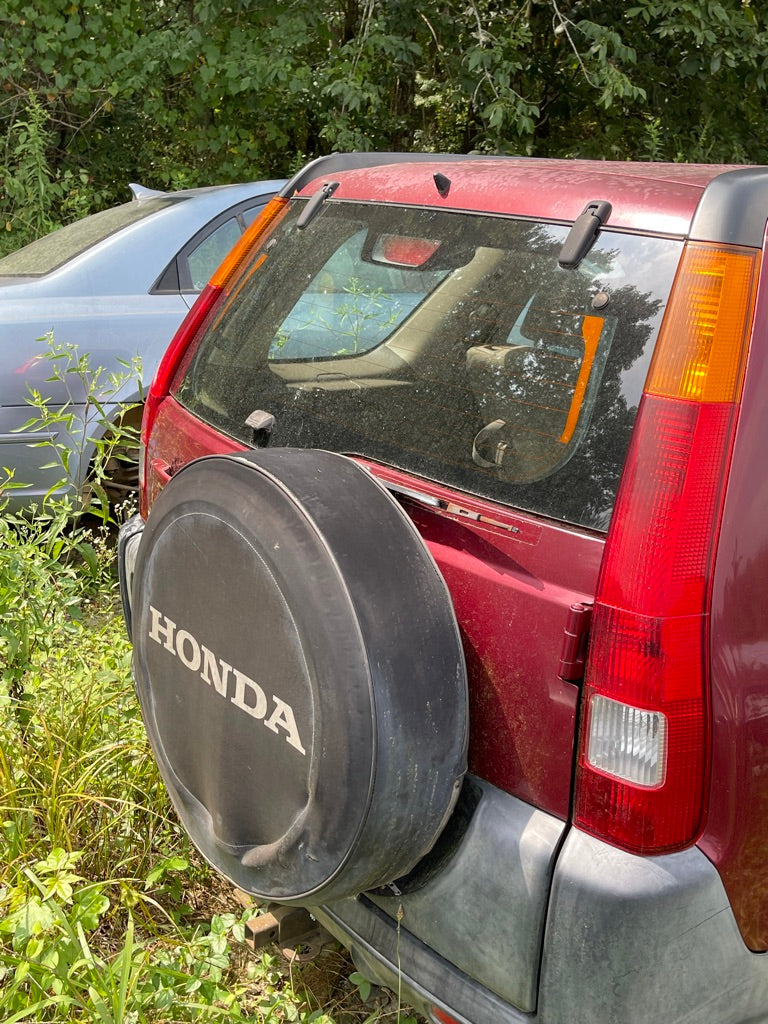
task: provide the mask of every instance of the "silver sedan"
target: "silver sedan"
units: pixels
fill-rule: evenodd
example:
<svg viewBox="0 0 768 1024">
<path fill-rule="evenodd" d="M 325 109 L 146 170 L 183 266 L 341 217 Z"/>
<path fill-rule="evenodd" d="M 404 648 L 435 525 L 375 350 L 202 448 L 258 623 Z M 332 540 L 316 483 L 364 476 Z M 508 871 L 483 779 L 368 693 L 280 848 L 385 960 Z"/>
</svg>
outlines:
<svg viewBox="0 0 768 1024">
<path fill-rule="evenodd" d="M 174 333 L 221 260 L 284 182 L 274 180 L 163 193 L 132 184 L 133 201 L 80 220 L 0 259 L 0 484 L 6 468 L 13 473 L 14 487 L 4 493 L 12 510 L 38 503 L 62 478 L 61 466 L 51 466 L 51 449 L 39 443 L 49 441 L 69 449 L 68 488 L 72 491 L 87 479 L 99 433 L 103 434 L 129 404 L 128 427 L 140 425 L 142 395 Z M 109 493 L 113 498 L 135 487 L 136 464 L 113 459 L 114 475 Z M 73 355 L 86 358 L 90 374 L 101 368 L 96 387 L 102 393 L 88 396 L 80 375 L 62 368 L 62 359 L 71 363 Z M 33 389 L 46 401 L 54 426 L 28 423 L 35 413 L 28 402 Z M 90 422 L 88 408 L 95 396 L 102 411 Z M 118 392 L 107 383 L 110 373 L 121 377 Z M 51 338 L 60 358 L 51 361 Z M 140 372 L 127 372 L 129 366 L 141 366 Z"/>
</svg>

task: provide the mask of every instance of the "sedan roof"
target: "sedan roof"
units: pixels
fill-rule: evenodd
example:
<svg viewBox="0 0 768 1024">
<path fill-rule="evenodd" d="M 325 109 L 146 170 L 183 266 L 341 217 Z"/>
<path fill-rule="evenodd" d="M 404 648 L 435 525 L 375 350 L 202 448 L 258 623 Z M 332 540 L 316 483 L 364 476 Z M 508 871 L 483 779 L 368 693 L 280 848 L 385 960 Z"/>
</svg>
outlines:
<svg viewBox="0 0 768 1024">
<path fill-rule="evenodd" d="M 162 272 L 170 256 L 216 216 L 249 200 L 272 195 L 285 183 L 282 179 L 233 185 L 215 186 L 139 198 L 75 222 L 35 241 L 0 260 L 0 297 L 9 299 L 20 285 L 25 296 L 37 282 L 46 295 L 129 293 L 143 290 Z"/>
</svg>

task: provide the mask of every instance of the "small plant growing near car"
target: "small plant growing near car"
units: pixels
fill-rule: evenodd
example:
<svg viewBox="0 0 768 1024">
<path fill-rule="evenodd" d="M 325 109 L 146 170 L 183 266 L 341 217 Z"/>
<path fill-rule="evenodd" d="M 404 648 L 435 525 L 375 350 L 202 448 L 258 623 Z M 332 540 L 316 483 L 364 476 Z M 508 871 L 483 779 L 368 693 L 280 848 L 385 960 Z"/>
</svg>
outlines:
<svg viewBox="0 0 768 1024">
<path fill-rule="evenodd" d="M 114 508 L 112 482 L 116 464 L 136 464 L 139 440 L 137 427 L 131 424 L 131 413 L 140 408 L 138 403 L 121 403 L 120 398 L 134 383 L 141 380 L 141 360 L 121 361 L 122 369 L 119 373 L 105 371 L 102 367 L 92 365 L 89 355 L 81 352 L 76 344 L 58 342 L 51 330 L 39 340 L 47 346 L 41 357 L 49 364 L 51 372 L 45 382 L 54 385 L 60 398 L 55 402 L 32 387 L 27 401 L 34 413 L 19 430 L 32 430 L 47 434 L 47 439 L 37 445 L 50 457 L 40 468 L 59 470 L 61 474 L 46 495 L 42 505 L 47 506 L 52 498 L 68 497 L 71 503 L 71 515 L 95 514 L 104 522 L 108 521 Z"/>
<path fill-rule="evenodd" d="M 31 697 L 23 680 L 35 657 L 48 655 L 63 633 L 76 631 L 83 615 L 83 605 L 107 583 L 108 562 L 97 549 L 105 543 L 105 534 L 84 526 L 84 513 L 95 514 L 105 529 L 113 514 L 104 485 L 107 467 L 116 450 L 138 443 L 133 433 L 114 428 L 107 431 L 107 407 L 140 371 L 138 364 L 127 366 L 124 374 L 117 375 L 90 368 L 88 357 L 79 353 L 76 346 L 58 344 L 50 333 L 45 339 L 52 380 L 62 385 L 64 398 L 55 408 L 34 389 L 28 399 L 36 414 L 20 429 L 35 429 L 50 435 L 40 446 L 50 460 L 45 464 L 59 469 L 62 475 L 33 514 L 13 515 L 4 508 L 4 500 L 18 484 L 7 469 L 0 483 L 0 607 L 0 675 L 14 701 L 13 712 L 23 723 Z M 83 455 L 92 446 L 94 450 L 88 487 L 77 468 L 85 463 Z M 75 452 L 56 436 L 65 433 L 81 451 Z"/>
<path fill-rule="evenodd" d="M 50 494 L 34 513 L 12 516 L 2 502 L 15 485 L 12 472 L 0 473 L 0 973 L 0 1020 L 7 1023 L 92 1021 L 96 1024 L 166 1024 L 190 1021 L 244 1021 L 334 1024 L 334 1016 L 310 997 L 275 956 L 250 957 L 245 953 L 243 916 L 220 911 L 227 890 L 196 857 L 173 814 L 148 744 L 130 679 L 130 645 L 115 603 L 114 546 L 108 541 L 106 504 Z M 56 346 L 50 338 L 52 369 L 69 387 L 89 387 L 95 418 L 105 409 L 101 377 L 72 346 Z M 54 410 L 33 394 L 34 423 L 70 428 L 71 409 Z M 125 436 L 118 434 L 97 448 L 96 480 Z M 47 445 L 65 483 L 73 455 L 54 443 Z M 352 1019 L 371 1023 L 380 1017 L 357 1006 Z M 97 528 L 86 524 L 86 512 L 98 511 Z M 117 394 L 122 378 L 105 382 Z"/>
</svg>

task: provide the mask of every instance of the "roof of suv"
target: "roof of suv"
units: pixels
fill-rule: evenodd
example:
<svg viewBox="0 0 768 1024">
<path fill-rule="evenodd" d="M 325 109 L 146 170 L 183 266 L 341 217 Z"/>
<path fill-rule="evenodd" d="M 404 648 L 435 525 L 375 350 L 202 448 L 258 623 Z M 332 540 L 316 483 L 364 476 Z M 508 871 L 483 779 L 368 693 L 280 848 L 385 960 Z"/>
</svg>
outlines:
<svg viewBox="0 0 768 1024">
<path fill-rule="evenodd" d="M 687 234 L 702 193 L 709 182 L 722 173 L 743 170 L 732 165 L 700 165 L 497 157 L 423 156 L 411 162 L 406 154 L 378 154 L 382 162 L 347 170 L 317 160 L 317 174 L 296 183 L 302 196 L 314 194 L 318 178 L 332 176 L 340 185 L 333 195 L 335 199 L 427 205 L 460 210 L 475 210 L 573 222 L 588 203 L 604 199 L 612 204 L 609 226 L 657 233 L 680 235 Z M 450 188 L 445 196 L 440 196 L 432 176 L 438 171 L 450 179 Z"/>
</svg>

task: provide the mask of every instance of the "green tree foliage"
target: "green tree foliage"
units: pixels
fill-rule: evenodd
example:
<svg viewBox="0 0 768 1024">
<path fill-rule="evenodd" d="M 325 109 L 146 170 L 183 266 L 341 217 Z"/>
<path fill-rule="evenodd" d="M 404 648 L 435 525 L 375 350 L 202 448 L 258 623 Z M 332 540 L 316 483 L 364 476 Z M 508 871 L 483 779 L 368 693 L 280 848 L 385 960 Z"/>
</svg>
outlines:
<svg viewBox="0 0 768 1024">
<path fill-rule="evenodd" d="M 4 181 L 0 224 L 20 240 L 53 224 L 127 197 L 126 182 L 137 179 L 159 188 L 285 175 L 310 157 L 335 149 L 412 149 L 522 153 L 532 155 L 760 162 L 768 160 L 768 131 L 763 113 L 767 99 L 768 27 L 754 0 L 417 0 L 114 0 L 5 0 L 0 15 L 4 56 L 0 72 L 0 175 Z"/>
</svg>

